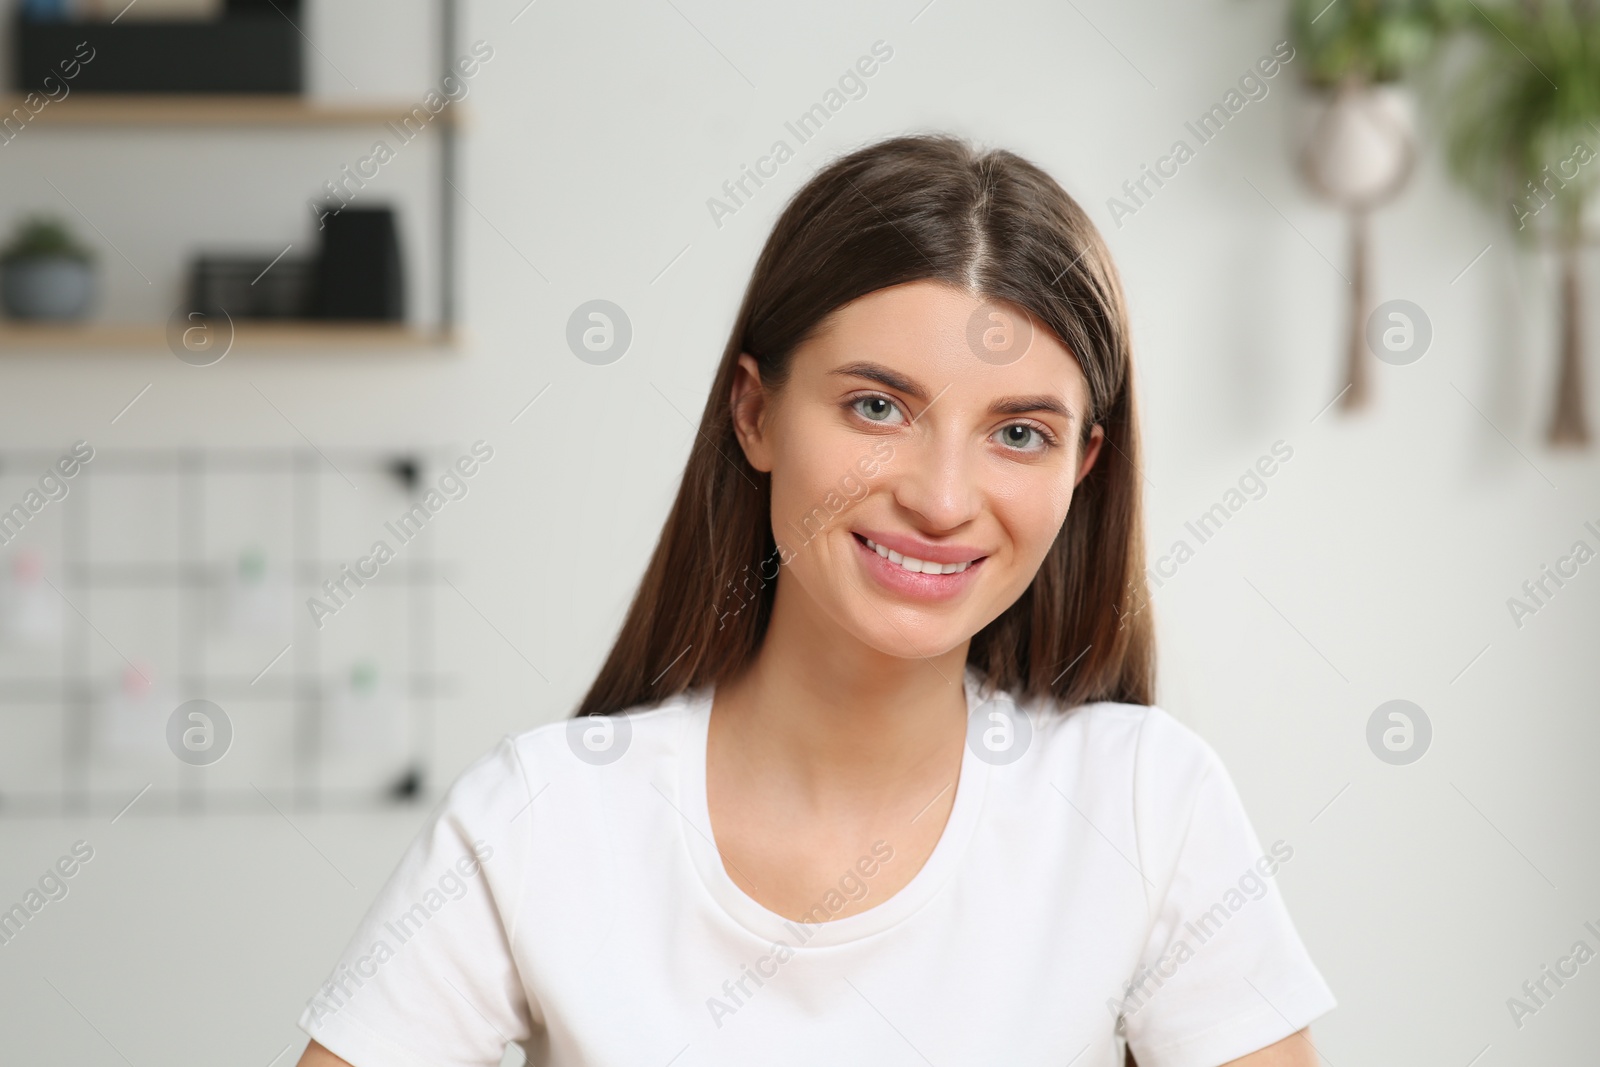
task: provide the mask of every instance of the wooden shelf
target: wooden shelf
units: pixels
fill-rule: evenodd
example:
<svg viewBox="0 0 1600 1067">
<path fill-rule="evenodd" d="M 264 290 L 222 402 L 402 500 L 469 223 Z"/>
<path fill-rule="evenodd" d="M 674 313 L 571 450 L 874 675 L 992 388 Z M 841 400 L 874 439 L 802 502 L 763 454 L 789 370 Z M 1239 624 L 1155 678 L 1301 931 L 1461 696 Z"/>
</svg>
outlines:
<svg viewBox="0 0 1600 1067">
<path fill-rule="evenodd" d="M 272 349 L 293 350 L 357 348 L 364 349 L 451 349 L 459 342 L 455 334 L 401 325 L 325 322 L 273 322 L 259 321 L 236 321 L 232 351 Z M 162 351 L 168 348 L 164 325 L 99 323 L 77 324 L 38 323 L 0 322 L 0 354 L 49 349 Z"/>
<path fill-rule="evenodd" d="M 164 126 L 274 126 L 301 127 L 365 125 L 399 121 L 420 105 L 420 101 L 358 104 L 320 103 L 300 95 L 256 94 L 157 94 L 73 93 L 38 112 L 38 128 L 65 126 L 147 125 Z M 460 103 L 449 103 L 421 129 L 425 131 L 439 125 L 461 125 Z M 23 95 L 0 95 L 0 116 L 22 107 Z"/>
</svg>

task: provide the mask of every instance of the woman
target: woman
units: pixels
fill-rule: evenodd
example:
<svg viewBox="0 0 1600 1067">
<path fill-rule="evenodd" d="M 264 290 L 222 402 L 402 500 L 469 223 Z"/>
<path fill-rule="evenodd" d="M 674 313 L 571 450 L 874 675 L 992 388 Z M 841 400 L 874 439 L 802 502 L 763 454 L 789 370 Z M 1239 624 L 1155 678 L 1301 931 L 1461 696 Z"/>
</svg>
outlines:
<svg viewBox="0 0 1600 1067">
<path fill-rule="evenodd" d="M 1044 172 L 1008 151 L 979 154 L 953 138 L 917 135 L 870 145 L 827 166 L 787 206 L 761 254 L 722 360 L 677 498 L 614 648 L 573 719 L 509 737 L 460 776 L 392 876 L 329 980 L 299 1019 L 312 1039 L 301 1065 L 495 1065 L 513 1041 L 538 1065 L 896 1063 L 1185 1067 L 1315 1065 L 1306 1025 L 1336 1003 L 1298 937 L 1271 876 L 1294 852 L 1284 841 L 1263 849 L 1214 750 L 1152 702 L 1154 648 L 1144 589 L 1138 440 L 1125 306 L 1107 248 L 1079 206 Z"/>
</svg>

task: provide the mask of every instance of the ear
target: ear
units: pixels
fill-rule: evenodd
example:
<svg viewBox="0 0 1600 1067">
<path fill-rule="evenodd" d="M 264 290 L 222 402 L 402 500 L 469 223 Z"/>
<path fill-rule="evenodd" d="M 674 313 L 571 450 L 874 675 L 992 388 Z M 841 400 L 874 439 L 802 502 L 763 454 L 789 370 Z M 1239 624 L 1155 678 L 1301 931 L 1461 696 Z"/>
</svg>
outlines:
<svg viewBox="0 0 1600 1067">
<path fill-rule="evenodd" d="M 730 398 L 734 429 L 747 460 L 756 471 L 771 472 L 773 465 L 770 446 L 765 435 L 769 412 L 769 396 L 761 382 L 758 364 L 750 354 L 741 353 L 738 358 Z"/>
<path fill-rule="evenodd" d="M 1089 440 L 1084 449 L 1083 455 L 1075 481 L 1075 487 L 1088 474 L 1096 461 L 1105 438 L 1104 430 L 1101 425 L 1097 424 L 1092 427 Z"/>
</svg>

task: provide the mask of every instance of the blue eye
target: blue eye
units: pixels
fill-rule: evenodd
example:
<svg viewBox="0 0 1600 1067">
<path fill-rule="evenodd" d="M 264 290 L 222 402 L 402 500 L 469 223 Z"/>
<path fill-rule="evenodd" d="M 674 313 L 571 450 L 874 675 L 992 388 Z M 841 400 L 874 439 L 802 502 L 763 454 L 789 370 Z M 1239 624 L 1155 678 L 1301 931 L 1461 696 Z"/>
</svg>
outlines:
<svg viewBox="0 0 1600 1067">
<path fill-rule="evenodd" d="M 877 422 L 887 422 L 889 416 L 898 410 L 894 402 L 885 397 L 879 396 L 862 396 L 851 402 L 853 408 L 867 420 Z M 862 405 L 871 405 L 870 409 L 864 410 Z"/>
<path fill-rule="evenodd" d="M 1058 442 L 1055 434 L 1045 427 L 1026 422 L 1018 422 L 1003 427 L 994 434 L 1009 450 L 1024 454 L 1042 454 L 1056 447 Z M 863 419 L 881 425 L 894 425 L 909 424 L 898 402 L 884 395 L 870 394 L 856 397 L 847 401 L 845 406 Z"/>
<path fill-rule="evenodd" d="M 1017 423 L 1006 426 L 997 432 L 1006 444 L 1013 446 L 1014 450 L 1028 452 L 1040 452 L 1052 446 L 1054 442 L 1050 436 L 1037 427 L 1024 423 Z M 1040 444 L 1036 447 L 1017 447 L 1025 444 L 1030 434 L 1039 439 Z M 1015 431 L 1020 431 L 1023 436 L 1020 442 L 1015 435 Z"/>
</svg>

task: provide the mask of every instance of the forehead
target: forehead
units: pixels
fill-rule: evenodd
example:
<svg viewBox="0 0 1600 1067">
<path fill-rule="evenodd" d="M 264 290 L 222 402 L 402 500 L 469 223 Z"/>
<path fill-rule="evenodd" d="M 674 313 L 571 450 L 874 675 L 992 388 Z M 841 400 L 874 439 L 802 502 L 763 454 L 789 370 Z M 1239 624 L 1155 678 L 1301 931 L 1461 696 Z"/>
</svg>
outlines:
<svg viewBox="0 0 1600 1067">
<path fill-rule="evenodd" d="M 1087 384 L 1074 356 L 1046 326 L 1019 307 L 937 281 L 919 280 L 876 290 L 830 313 L 797 357 L 796 374 L 823 376 L 835 367 L 865 359 L 884 364 L 938 390 L 946 388 L 984 395 L 1019 392 L 1050 392 L 1067 399 L 1077 408 L 1087 399 Z M 999 310 L 1026 341 L 1026 349 L 1015 359 L 983 358 L 981 333 L 995 324 L 988 314 Z"/>
</svg>

